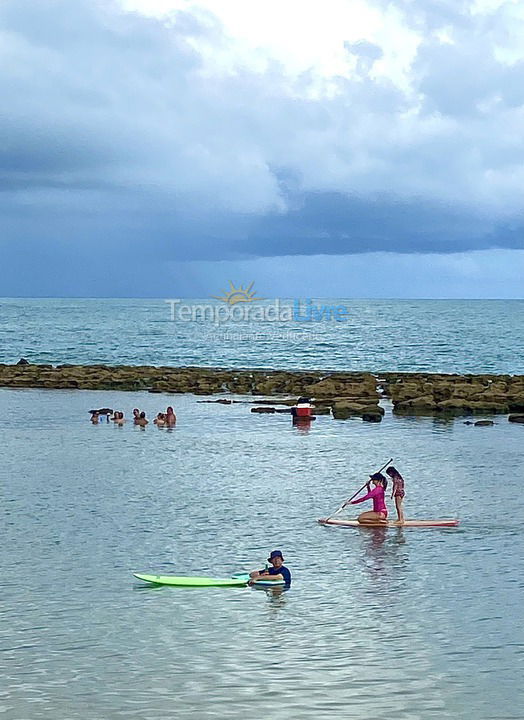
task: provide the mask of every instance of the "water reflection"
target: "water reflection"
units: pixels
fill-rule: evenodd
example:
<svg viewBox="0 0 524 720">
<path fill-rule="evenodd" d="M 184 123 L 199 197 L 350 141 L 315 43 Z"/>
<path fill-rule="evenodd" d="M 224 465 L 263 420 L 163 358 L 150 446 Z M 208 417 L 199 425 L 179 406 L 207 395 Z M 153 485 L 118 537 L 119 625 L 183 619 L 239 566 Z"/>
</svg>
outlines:
<svg viewBox="0 0 524 720">
<path fill-rule="evenodd" d="M 399 527 L 396 529 L 395 536 L 395 540 L 398 544 L 402 544 L 406 543 L 405 533 L 403 527 Z"/>
<path fill-rule="evenodd" d="M 291 588 L 283 586 L 273 587 L 252 586 L 254 590 L 265 592 L 269 610 L 272 615 L 278 613 L 286 604 L 286 594 Z"/>
<path fill-rule="evenodd" d="M 386 539 L 388 531 L 388 527 L 377 527 L 371 529 L 370 537 L 369 550 L 375 552 L 379 551 L 382 547 Z"/>
<path fill-rule="evenodd" d="M 300 432 L 306 434 L 310 432 L 312 421 L 316 418 L 308 417 L 292 417 L 292 425 Z"/>
<path fill-rule="evenodd" d="M 434 430 L 439 431 L 447 431 L 452 432 L 454 429 L 455 421 L 455 417 L 448 415 L 444 415 L 442 416 L 433 416 L 431 419 Z"/>
<path fill-rule="evenodd" d="M 360 530 L 362 537 L 363 563 L 368 573 L 373 577 L 382 579 L 391 574 L 392 566 L 392 560 L 400 560 L 400 563 L 404 563 L 408 558 L 402 551 L 406 543 L 406 540 L 404 528 L 399 527 L 394 530 L 386 527 L 361 528 Z"/>
</svg>

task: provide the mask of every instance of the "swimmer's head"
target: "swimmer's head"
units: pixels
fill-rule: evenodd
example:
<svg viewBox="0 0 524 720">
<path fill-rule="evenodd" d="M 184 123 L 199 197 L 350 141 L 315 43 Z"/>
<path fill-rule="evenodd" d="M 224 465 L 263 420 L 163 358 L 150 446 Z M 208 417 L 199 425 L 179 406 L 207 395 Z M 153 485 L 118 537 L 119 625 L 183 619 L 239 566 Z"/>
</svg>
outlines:
<svg viewBox="0 0 524 720">
<path fill-rule="evenodd" d="M 270 562 L 274 567 L 278 568 L 282 566 L 284 559 L 281 551 L 277 550 L 275 550 L 270 553 L 270 557 L 268 558 L 268 562 Z"/>
</svg>

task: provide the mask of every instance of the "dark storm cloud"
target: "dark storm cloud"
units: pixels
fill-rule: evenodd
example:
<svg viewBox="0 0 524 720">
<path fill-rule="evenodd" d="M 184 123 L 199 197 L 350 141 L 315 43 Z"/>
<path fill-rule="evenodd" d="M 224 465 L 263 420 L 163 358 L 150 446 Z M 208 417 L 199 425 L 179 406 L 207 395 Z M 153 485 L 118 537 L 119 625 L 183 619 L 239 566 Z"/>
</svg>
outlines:
<svg viewBox="0 0 524 720">
<path fill-rule="evenodd" d="M 52 287 L 52 278 L 68 278 L 61 286 L 109 282 L 121 276 L 130 280 L 148 266 L 152 281 L 164 273 L 163 264 L 175 261 L 266 257 L 283 255 L 360 253 L 378 249 L 396 252 L 452 252 L 490 247 L 523 248 L 519 174 L 524 163 L 520 113 L 524 99 L 523 64 L 498 61 L 496 48 L 511 18 L 503 11 L 490 15 L 486 27 L 471 15 L 469 3 L 396 3 L 410 25 L 424 33 L 410 75 L 411 88 L 402 88 L 373 71 L 384 56 L 384 49 L 365 40 L 344 45 L 354 61 L 354 74 L 331 79 L 335 92 L 319 95 L 312 74 L 290 77 L 277 62 L 258 72 L 237 65 L 235 72 L 210 74 L 201 45 L 223 51 L 228 41 L 217 20 L 201 11 L 178 13 L 168 22 L 121 11 L 116 4 L 91 0 L 5 0 L 0 7 L 0 90 L 3 100 L 0 125 L 1 280 L 5 288 L 15 287 L 17 276 L 30 286 Z M 433 31 L 449 26 L 460 41 L 450 46 L 437 40 Z"/>
</svg>

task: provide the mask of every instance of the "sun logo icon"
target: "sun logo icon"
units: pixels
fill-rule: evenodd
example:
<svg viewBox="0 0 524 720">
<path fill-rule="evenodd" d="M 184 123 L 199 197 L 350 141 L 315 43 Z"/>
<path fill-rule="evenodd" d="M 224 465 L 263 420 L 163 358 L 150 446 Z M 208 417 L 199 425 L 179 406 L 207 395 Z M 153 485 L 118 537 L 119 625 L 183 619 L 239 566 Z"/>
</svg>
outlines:
<svg viewBox="0 0 524 720">
<path fill-rule="evenodd" d="M 237 287 L 229 280 L 230 289 L 226 291 L 222 290 L 223 296 L 211 296 L 214 298 L 222 301 L 232 306 L 242 302 L 251 302 L 265 299 L 256 296 L 256 291 L 253 290 L 254 280 L 246 289 L 242 286 Z"/>
</svg>

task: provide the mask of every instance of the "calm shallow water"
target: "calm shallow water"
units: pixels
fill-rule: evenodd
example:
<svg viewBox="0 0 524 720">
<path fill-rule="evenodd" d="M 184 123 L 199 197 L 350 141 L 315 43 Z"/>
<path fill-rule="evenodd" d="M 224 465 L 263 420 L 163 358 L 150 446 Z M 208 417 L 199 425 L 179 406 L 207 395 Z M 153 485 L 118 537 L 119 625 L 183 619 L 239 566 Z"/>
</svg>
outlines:
<svg viewBox="0 0 524 720">
<path fill-rule="evenodd" d="M 524 588 L 523 529 L 506 521 L 509 506 L 519 518 L 524 510 L 520 488 L 523 429 L 500 418 L 493 428 L 472 428 L 455 421 L 390 417 L 379 426 L 319 417 L 308 434 L 295 430 L 286 416 L 252 416 L 247 405 L 199 404 L 192 396 L 175 397 L 179 423 L 175 430 L 89 425 L 87 409 L 112 403 L 127 412 L 136 404 L 152 414 L 174 398 L 136 393 L 0 390 L 0 407 L 6 419 L 0 455 L 4 475 L 0 668 L 3 679 L 0 708 L 6 720 L 50 720 L 139 718 L 241 718 L 262 715 L 275 719 L 344 718 L 521 720 L 524 647 L 522 592 Z M 463 522 L 459 530 L 348 530 L 318 527 L 314 518 L 330 513 L 391 455 L 407 478 L 407 516 L 459 516 Z M 185 589 L 143 587 L 131 574 L 133 570 L 218 575 L 259 567 L 274 547 L 281 547 L 294 577 L 292 589 L 278 596 L 259 589 Z"/>
<path fill-rule="evenodd" d="M 324 369 L 386 371 L 400 371 L 524 373 L 524 301 L 514 300 L 347 300 L 317 301 L 348 306 L 348 322 L 271 322 L 229 323 L 217 326 L 210 322 L 172 322 L 169 307 L 164 300 L 120 299 L 0 299 L 0 362 L 15 362 L 21 357 L 45 363 L 184 365 L 302 369 Z"/>
</svg>

